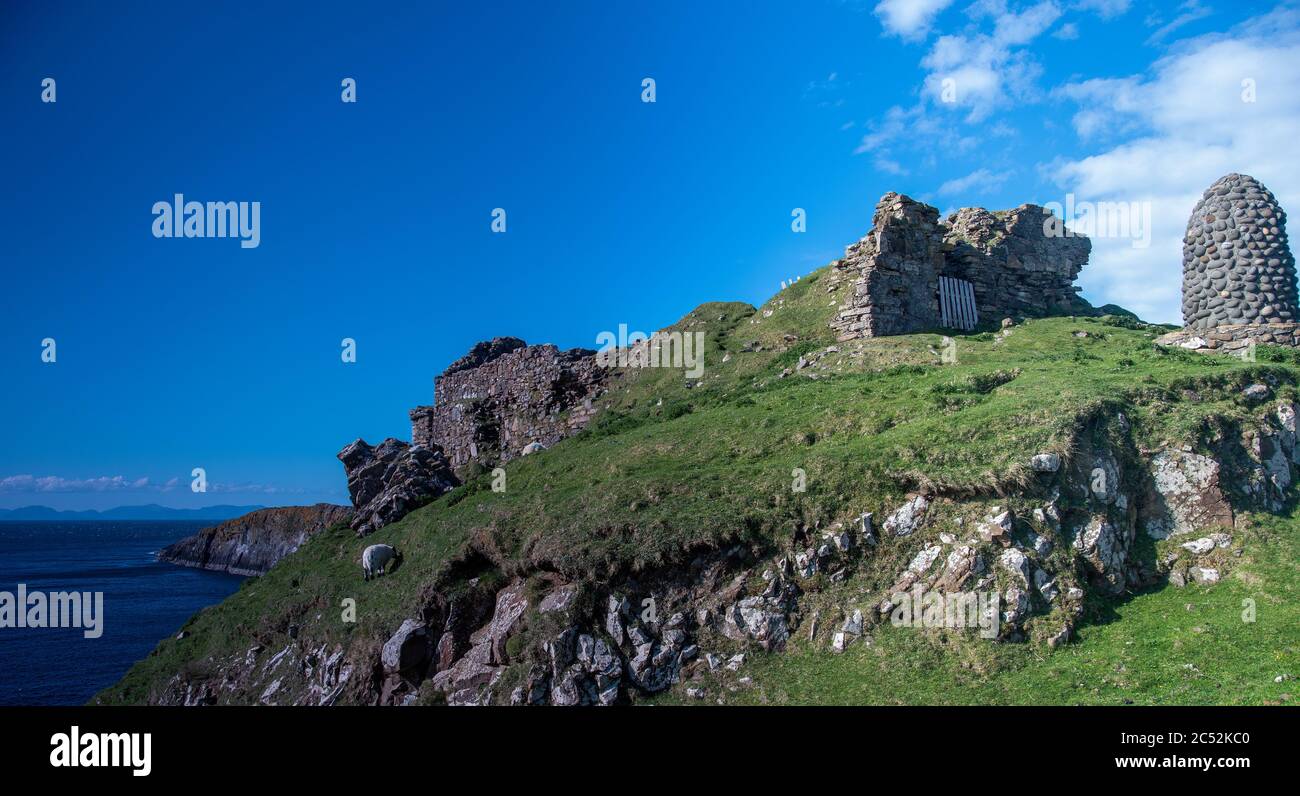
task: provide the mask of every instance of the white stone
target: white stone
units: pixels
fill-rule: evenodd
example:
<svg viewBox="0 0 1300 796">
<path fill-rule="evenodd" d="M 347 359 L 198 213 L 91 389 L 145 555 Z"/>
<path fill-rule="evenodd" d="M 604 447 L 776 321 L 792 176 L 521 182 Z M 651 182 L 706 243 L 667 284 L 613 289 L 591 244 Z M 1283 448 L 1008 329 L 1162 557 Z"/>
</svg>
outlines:
<svg viewBox="0 0 1300 796">
<path fill-rule="evenodd" d="M 1034 471 L 1039 472 L 1058 472 L 1060 465 L 1060 458 L 1058 454 L 1054 453 L 1042 453 L 1034 455 L 1031 459 L 1031 466 Z"/>
</svg>

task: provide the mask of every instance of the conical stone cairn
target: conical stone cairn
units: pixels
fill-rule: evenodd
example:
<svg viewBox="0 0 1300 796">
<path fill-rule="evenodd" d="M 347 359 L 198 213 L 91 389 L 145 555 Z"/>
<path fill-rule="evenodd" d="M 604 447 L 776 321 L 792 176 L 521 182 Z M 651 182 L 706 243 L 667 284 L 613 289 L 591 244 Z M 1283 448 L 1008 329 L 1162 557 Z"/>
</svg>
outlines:
<svg viewBox="0 0 1300 796">
<path fill-rule="evenodd" d="M 1288 245 L 1285 229 L 1285 214 L 1270 191 L 1251 176 L 1231 172 L 1209 187 L 1192 212 L 1184 239 L 1182 307 L 1185 329 L 1202 330 L 1228 325 L 1295 323 L 1298 319 L 1295 262 Z"/>
</svg>

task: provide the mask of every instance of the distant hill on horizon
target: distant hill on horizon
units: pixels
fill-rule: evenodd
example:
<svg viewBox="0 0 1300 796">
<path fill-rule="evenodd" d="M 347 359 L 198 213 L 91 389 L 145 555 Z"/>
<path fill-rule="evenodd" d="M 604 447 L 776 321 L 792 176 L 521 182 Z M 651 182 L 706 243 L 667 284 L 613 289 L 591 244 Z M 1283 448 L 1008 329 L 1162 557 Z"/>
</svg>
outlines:
<svg viewBox="0 0 1300 796">
<path fill-rule="evenodd" d="M 166 507 L 156 504 L 125 506 L 104 510 L 57 510 L 47 506 L 36 505 L 10 509 L 0 509 L 0 521 L 83 520 L 221 520 L 231 519 L 265 507 L 260 505 L 237 506 L 231 505 L 219 505 L 191 509 Z"/>
</svg>

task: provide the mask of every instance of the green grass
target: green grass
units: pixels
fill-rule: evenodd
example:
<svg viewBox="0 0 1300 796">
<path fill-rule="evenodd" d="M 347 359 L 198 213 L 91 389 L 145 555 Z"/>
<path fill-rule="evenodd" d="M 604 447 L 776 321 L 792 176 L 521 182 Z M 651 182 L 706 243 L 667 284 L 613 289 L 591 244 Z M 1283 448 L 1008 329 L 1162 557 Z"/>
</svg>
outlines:
<svg viewBox="0 0 1300 796">
<path fill-rule="evenodd" d="M 706 333 L 705 376 L 695 383 L 670 368 L 625 371 L 600 403 L 603 411 L 586 431 L 544 452 L 508 463 L 506 492 L 492 492 L 490 475 L 481 476 L 362 541 L 339 528 L 320 535 L 223 603 L 201 612 L 187 624 L 188 638 L 167 641 L 100 697 L 107 701 L 142 702 L 177 671 L 203 671 L 213 660 L 243 654 L 257 639 L 268 655 L 285 645 L 288 625 L 298 624 L 302 638 L 357 648 L 383 641 L 406 617 L 418 616 L 434 588 L 452 591 L 474 576 L 511 577 L 544 571 L 596 582 L 679 563 L 695 552 L 742 540 L 770 550 L 785 543 L 795 525 L 845 521 L 867 509 L 881 514 L 918 486 L 988 497 L 1026 482 L 1028 457 L 1040 451 L 1066 452 L 1093 418 L 1124 411 L 1141 446 L 1203 441 L 1257 412 L 1238 398 L 1240 387 L 1267 377 L 1280 397 L 1294 398 L 1299 366 L 1293 354 L 1261 347 L 1258 363 L 1156 348 L 1152 341 L 1163 330 L 1126 319 L 1057 318 L 1028 321 L 1003 334 L 956 335 L 957 363 L 942 364 L 939 333 L 835 343 L 827 323 L 847 285 L 828 295 L 825 268 L 795 283 L 758 309 L 736 303 L 704 304 L 672 327 Z M 948 659 L 910 637 L 885 635 L 876 651 L 858 650 L 826 665 L 834 667 L 901 657 L 893 687 L 870 691 L 878 697 L 920 695 Z M 1094 688 L 1121 675 L 1067 664 L 1130 622 L 1091 626 L 1079 645 L 1035 663 L 1029 650 L 1001 653 L 1022 677 L 1038 677 L 1044 699 L 1079 700 L 1052 678 L 1090 677 Z M 396 544 L 407 556 L 393 575 L 363 585 L 358 564 L 361 549 L 377 541 Z M 357 599 L 357 623 L 339 620 L 343 598 Z M 792 470 L 806 472 L 807 492 L 791 492 Z M 1174 593 L 1141 597 L 1115 610 L 1126 611 Z M 766 666 L 797 666 L 805 653 L 797 652 Z M 876 686 L 861 684 L 824 693 L 849 695 Z M 797 370 L 801 357 L 815 362 Z"/>
</svg>

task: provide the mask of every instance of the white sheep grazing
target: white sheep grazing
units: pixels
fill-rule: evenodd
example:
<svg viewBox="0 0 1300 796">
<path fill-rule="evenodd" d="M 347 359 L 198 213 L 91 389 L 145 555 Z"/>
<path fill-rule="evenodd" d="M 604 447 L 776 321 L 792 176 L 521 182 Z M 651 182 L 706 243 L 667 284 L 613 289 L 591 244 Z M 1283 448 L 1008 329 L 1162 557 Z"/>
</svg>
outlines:
<svg viewBox="0 0 1300 796">
<path fill-rule="evenodd" d="M 385 544 L 374 544 L 364 550 L 362 556 L 363 578 L 366 582 L 373 577 L 378 577 L 385 574 L 385 569 L 390 561 L 398 562 L 402 561 L 402 555 L 395 547 Z"/>
</svg>

